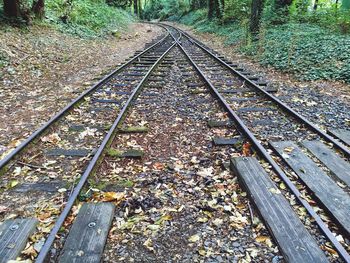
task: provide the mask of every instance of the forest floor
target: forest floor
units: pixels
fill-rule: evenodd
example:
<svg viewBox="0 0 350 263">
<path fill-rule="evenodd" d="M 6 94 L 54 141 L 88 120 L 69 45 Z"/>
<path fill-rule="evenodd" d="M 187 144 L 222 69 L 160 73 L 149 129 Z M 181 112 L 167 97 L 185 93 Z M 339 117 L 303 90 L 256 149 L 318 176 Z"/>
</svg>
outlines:
<svg viewBox="0 0 350 263">
<path fill-rule="evenodd" d="M 320 80 L 316 81 L 306 81 L 298 80 L 297 76 L 287 73 L 282 72 L 271 67 L 262 66 L 256 61 L 250 57 L 242 54 L 236 49 L 234 45 L 229 45 L 225 44 L 225 38 L 214 34 L 197 32 L 192 28 L 183 24 L 173 23 L 169 23 L 185 31 L 195 37 L 203 43 L 217 51 L 231 61 L 237 63 L 246 70 L 262 77 L 272 85 L 278 88 L 278 92 L 274 95 L 300 113 L 319 126 L 324 129 L 350 128 L 350 85 L 343 82 L 337 81 Z"/>
<path fill-rule="evenodd" d="M 86 39 L 62 33 L 52 28 L 34 25 L 28 29 L 18 28 L 0 25 L 0 98 L 1 102 L 0 113 L 1 118 L 0 127 L 0 156 L 15 147 L 19 142 L 27 137 L 82 92 L 86 90 L 104 76 L 116 68 L 116 65 L 122 62 L 137 50 L 144 48 L 144 44 L 159 36 L 163 29 L 155 26 L 135 23 L 130 25 L 127 31 L 117 38 L 113 36 L 94 39 Z"/>
</svg>

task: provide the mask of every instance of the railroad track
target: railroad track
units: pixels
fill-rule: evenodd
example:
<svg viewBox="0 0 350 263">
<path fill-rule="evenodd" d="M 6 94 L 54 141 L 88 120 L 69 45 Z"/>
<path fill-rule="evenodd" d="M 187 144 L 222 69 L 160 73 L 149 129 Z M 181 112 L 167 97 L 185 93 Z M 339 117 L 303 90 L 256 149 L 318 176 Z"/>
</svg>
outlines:
<svg viewBox="0 0 350 263">
<path fill-rule="evenodd" d="M 34 241 L 43 244 L 35 261 L 69 262 L 73 258 L 82 262 L 116 261 L 124 258 L 109 252 L 121 244 L 113 239 L 115 230 L 120 236 L 131 235 L 138 213 L 150 225 L 145 232 L 158 233 L 164 228 L 178 227 L 181 233 L 181 225 L 193 228 L 177 218 L 179 213 L 190 217 L 204 211 L 208 214 L 234 217 L 236 208 L 225 199 L 225 194 L 232 196 L 234 181 L 223 168 L 232 155 L 231 167 L 254 204 L 279 248 L 280 253 L 261 247 L 277 258 L 282 255 L 287 262 L 323 262 L 338 260 L 349 262 L 349 229 L 347 217 L 349 213 L 349 149 L 335 138 L 322 131 L 273 96 L 267 84 L 254 76 L 248 74 L 187 34 L 168 25 L 160 25 L 167 29 L 167 34 L 134 57 L 63 110 L 0 163 L 8 180 L 1 199 L 15 207 L 23 219 L 8 219 L 2 226 L 0 253 L 4 261 L 18 256 L 37 227 L 42 233 Z M 160 263 L 177 256 L 181 250 L 172 255 L 171 239 L 185 241 L 177 232 L 166 237 L 167 249 L 158 244 Z M 234 239 L 238 237 L 248 245 L 254 243 L 254 239 L 235 233 L 220 233 L 233 225 L 216 219 L 213 224 L 220 229 L 218 234 Z M 167 189 L 165 197 L 154 195 L 154 191 L 171 183 L 178 192 L 191 185 L 185 197 L 174 197 L 172 190 Z M 188 155 L 197 151 L 205 156 L 200 160 L 191 158 L 190 167 L 199 177 L 193 186 L 192 174 L 183 171 Z M 240 198 L 235 204 L 244 203 L 243 216 L 234 219 L 245 225 L 244 217 L 255 217 L 247 198 Z M 134 248 L 128 244 L 120 253 L 144 258 L 147 263 L 155 260 L 144 251 L 129 252 Z M 133 183 L 127 178 L 134 177 L 133 170 L 153 171 L 147 178 L 134 178 L 139 191 L 130 193 Z M 172 144 L 169 138 L 181 132 L 185 133 L 193 129 L 193 139 L 179 138 L 175 140 L 178 144 Z M 227 188 L 219 200 L 218 196 L 207 194 L 219 183 Z M 37 211 L 48 200 L 52 206 L 50 214 L 55 220 L 47 222 L 47 210 Z M 207 256 L 205 249 L 188 252 L 191 262 L 198 254 Z M 138 244 L 155 253 L 149 238 Z M 154 219 L 153 208 L 168 204 Z M 112 183 L 109 188 L 95 189 L 101 181 Z M 152 131 L 152 125 L 145 126 L 144 121 L 159 125 L 159 131 Z M 76 198 L 84 201 L 77 216 Z M 111 173 L 123 177 L 123 186 L 120 190 L 120 178 L 110 177 Z M 347 133 L 343 131 L 339 139 L 346 144 Z M 161 136 L 163 146 L 152 151 Z M 207 147 L 208 139 L 213 138 L 214 149 Z M 213 198 L 214 203 L 203 204 L 204 198 Z M 27 194 L 26 198 L 16 198 L 19 192 Z M 189 242 L 197 242 L 197 235 L 192 235 Z M 302 208 L 308 215 L 295 213 Z M 187 154 L 176 152 L 176 147 L 184 150 Z M 251 155 L 254 150 L 257 158 L 241 156 Z M 184 206 L 189 200 L 197 205 Z M 176 165 L 164 165 L 171 159 Z M 337 153 L 325 143 L 332 143 Z M 262 226 L 263 236 L 269 236 Z M 200 217 L 204 223 L 211 219 Z M 48 197 L 48 188 L 54 193 Z M 176 176 L 182 176 L 181 180 L 175 181 Z M 139 237 L 132 236 L 137 244 Z M 14 179 L 24 174 L 22 180 Z M 140 169 L 142 162 L 147 166 Z M 201 150 L 196 149 L 197 144 L 201 146 Z M 37 172 L 43 178 L 38 180 Z M 85 237 L 78 242 L 80 235 Z M 173 121 L 175 132 L 171 129 Z"/>
</svg>

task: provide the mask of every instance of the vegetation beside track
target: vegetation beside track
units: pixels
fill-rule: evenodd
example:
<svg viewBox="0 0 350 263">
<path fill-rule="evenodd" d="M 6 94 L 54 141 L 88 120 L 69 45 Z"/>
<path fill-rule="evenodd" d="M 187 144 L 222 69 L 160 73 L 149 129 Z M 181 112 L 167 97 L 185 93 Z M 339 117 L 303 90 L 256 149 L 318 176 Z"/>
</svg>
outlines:
<svg viewBox="0 0 350 263">
<path fill-rule="evenodd" d="M 250 56 L 264 65 L 269 65 L 285 72 L 293 73 L 303 80 L 338 80 L 350 83 L 349 65 L 350 59 L 349 45 L 350 41 L 350 0 L 337 1 L 329 0 L 214 0 L 207 1 L 201 0 L 184 1 L 180 0 L 152 0 L 143 13 L 145 18 L 175 21 L 191 26 L 199 32 L 213 33 L 225 37 L 227 45 L 231 45 L 239 51 Z"/>
<path fill-rule="evenodd" d="M 3 12 L 3 7 L 1 2 L 0 9 L 1 19 L 0 23 L 4 26 L 9 23 L 19 25 L 23 27 L 34 24 L 38 25 L 55 27 L 56 28 L 63 32 L 89 38 L 103 36 L 107 34 L 114 34 L 117 38 L 122 35 L 122 31 L 126 29 L 127 25 L 136 19 L 129 13 L 125 10 L 109 5 L 103 0 L 77 0 L 73 1 L 57 0 L 47 0 L 45 3 L 45 14 L 42 19 L 35 18 L 35 14 L 25 10 L 30 10 L 31 6 L 29 2 L 22 3 L 21 8 L 23 14 L 18 18 L 10 18 L 5 16 Z"/>
<path fill-rule="evenodd" d="M 350 54 L 349 50 L 350 42 L 350 35 L 341 33 L 336 31 L 316 24 L 302 23 L 289 23 L 267 27 L 263 29 L 260 33 L 258 41 L 252 41 L 247 33 L 246 26 L 238 23 L 230 23 L 221 25 L 216 21 L 208 21 L 206 18 L 206 10 L 200 10 L 195 12 L 187 14 L 177 21 L 181 23 L 192 26 L 199 32 L 212 33 L 226 37 L 226 45 L 231 45 L 239 51 L 247 55 L 251 56 L 262 64 L 271 66 L 283 71 L 296 74 L 300 79 L 309 80 L 327 79 L 328 80 L 341 80 L 346 82 L 350 82 Z"/>
</svg>

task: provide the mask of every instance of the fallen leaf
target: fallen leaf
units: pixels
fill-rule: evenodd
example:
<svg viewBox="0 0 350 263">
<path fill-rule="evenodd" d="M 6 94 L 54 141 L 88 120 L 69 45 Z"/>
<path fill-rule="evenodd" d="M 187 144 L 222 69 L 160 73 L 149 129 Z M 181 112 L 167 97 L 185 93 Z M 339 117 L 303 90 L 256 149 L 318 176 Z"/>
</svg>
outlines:
<svg viewBox="0 0 350 263">
<path fill-rule="evenodd" d="M 152 241 L 149 237 L 143 244 L 148 250 L 153 251 L 154 251 L 153 244 L 152 245 Z"/>
<path fill-rule="evenodd" d="M 266 241 L 266 240 L 270 238 L 267 236 L 260 235 L 262 236 L 257 236 L 255 239 L 257 242 L 262 243 Z"/>
<path fill-rule="evenodd" d="M 16 186 L 16 184 L 17 186 L 19 182 L 16 180 L 11 180 L 9 184 L 9 188 L 12 188 Z"/>
<path fill-rule="evenodd" d="M 51 134 L 47 136 L 41 138 L 42 143 L 43 142 L 47 142 L 52 144 L 56 144 L 61 141 L 61 139 L 57 133 L 52 133 L 54 134 Z"/>
<path fill-rule="evenodd" d="M 274 188 L 270 188 L 269 191 L 274 194 L 281 194 L 281 191 L 278 189 Z"/>
<path fill-rule="evenodd" d="M 164 164 L 157 162 L 153 164 L 153 168 L 157 169 L 158 170 L 163 170 L 165 166 L 164 165 Z"/>
<path fill-rule="evenodd" d="M 35 258 L 37 255 L 37 251 L 35 250 L 33 246 L 29 246 L 28 248 L 23 251 L 22 250 L 22 254 L 23 254 L 32 258 Z"/>
<path fill-rule="evenodd" d="M 0 214 L 8 211 L 8 207 L 4 206 L 0 206 Z"/>
<path fill-rule="evenodd" d="M 105 192 L 104 194 L 103 192 L 103 197 L 101 201 L 105 202 L 116 201 L 122 201 L 120 200 L 124 199 L 125 195 L 123 192 Z"/>
<path fill-rule="evenodd" d="M 327 246 L 323 245 L 321 245 L 321 249 L 322 249 L 332 254 L 332 255 L 336 255 L 337 253 L 335 250 Z"/>
<path fill-rule="evenodd" d="M 194 243 L 200 240 L 200 237 L 197 233 L 196 235 L 192 235 L 191 238 L 190 236 L 188 240 L 193 243 Z"/>
<path fill-rule="evenodd" d="M 294 147 L 286 147 L 286 149 L 285 147 L 283 151 L 289 153 L 291 153 L 294 149 Z"/>
<path fill-rule="evenodd" d="M 250 142 L 245 142 L 242 147 L 242 155 L 245 156 L 251 156 L 251 146 Z"/>
</svg>

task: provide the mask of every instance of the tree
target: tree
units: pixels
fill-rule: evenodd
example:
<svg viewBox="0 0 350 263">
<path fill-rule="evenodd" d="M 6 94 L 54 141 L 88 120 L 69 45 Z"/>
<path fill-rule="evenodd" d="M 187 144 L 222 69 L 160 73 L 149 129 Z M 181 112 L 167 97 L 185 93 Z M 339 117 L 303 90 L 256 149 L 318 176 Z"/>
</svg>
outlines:
<svg viewBox="0 0 350 263">
<path fill-rule="evenodd" d="M 251 34 L 256 36 L 257 35 L 259 31 L 262 13 L 264 4 L 264 0 L 252 0 L 251 10 L 250 25 L 250 30 Z"/>
<path fill-rule="evenodd" d="M 208 19 L 218 18 L 221 19 L 223 14 L 224 4 L 224 0 L 209 0 L 208 3 Z"/>
<path fill-rule="evenodd" d="M 133 0 L 133 2 L 134 14 L 137 15 L 138 13 L 138 0 Z"/>
<path fill-rule="evenodd" d="M 17 18 L 19 17 L 21 13 L 20 12 L 20 4 L 19 0 L 4 0 L 4 11 L 5 15 L 9 17 Z"/>
<path fill-rule="evenodd" d="M 288 11 L 288 9 L 291 4 L 292 4 L 292 0 L 275 0 L 274 7 L 277 15 L 282 16 L 288 16 L 289 9 Z"/>
<path fill-rule="evenodd" d="M 215 1 L 217 0 L 208 0 L 208 19 L 212 19 L 214 18 L 215 6 Z"/>
<path fill-rule="evenodd" d="M 34 0 L 32 8 L 32 12 L 34 13 L 37 18 L 42 19 L 44 16 L 44 11 L 45 13 L 44 9 L 45 3 L 44 5 L 44 0 Z"/>
</svg>

